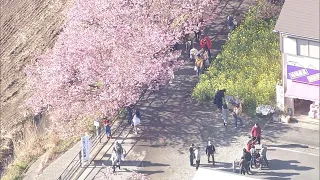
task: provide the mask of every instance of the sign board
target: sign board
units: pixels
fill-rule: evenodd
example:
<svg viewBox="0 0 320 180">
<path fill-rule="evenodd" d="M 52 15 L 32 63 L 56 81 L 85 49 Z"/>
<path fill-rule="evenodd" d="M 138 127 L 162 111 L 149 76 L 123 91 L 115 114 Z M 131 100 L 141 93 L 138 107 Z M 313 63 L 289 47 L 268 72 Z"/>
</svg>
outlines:
<svg viewBox="0 0 320 180">
<path fill-rule="evenodd" d="M 82 147 L 81 152 L 81 157 L 82 163 L 83 165 L 89 162 L 90 158 L 90 149 L 91 151 L 90 139 L 88 138 L 91 138 L 87 135 L 86 135 L 82 137 L 81 140 Z"/>
<path fill-rule="evenodd" d="M 277 107 L 280 111 L 284 111 L 285 100 L 284 93 L 284 87 L 279 85 L 276 85 L 276 97 Z"/>
<path fill-rule="evenodd" d="M 314 85 L 320 86 L 320 70 L 311 69 L 307 68 L 290 65 L 287 65 L 287 79 L 291 79 L 292 81 L 304 83 Z"/>
</svg>

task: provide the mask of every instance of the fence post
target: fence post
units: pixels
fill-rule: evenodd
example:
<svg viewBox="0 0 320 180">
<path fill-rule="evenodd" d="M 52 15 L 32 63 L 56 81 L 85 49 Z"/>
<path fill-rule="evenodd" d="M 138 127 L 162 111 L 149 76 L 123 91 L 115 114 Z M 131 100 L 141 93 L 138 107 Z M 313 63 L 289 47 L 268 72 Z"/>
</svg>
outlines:
<svg viewBox="0 0 320 180">
<path fill-rule="evenodd" d="M 235 174 L 236 170 L 236 164 L 234 160 L 233 162 L 233 171 Z"/>
<path fill-rule="evenodd" d="M 81 150 L 78 155 L 79 155 L 80 168 L 82 166 L 81 157 Z"/>
</svg>

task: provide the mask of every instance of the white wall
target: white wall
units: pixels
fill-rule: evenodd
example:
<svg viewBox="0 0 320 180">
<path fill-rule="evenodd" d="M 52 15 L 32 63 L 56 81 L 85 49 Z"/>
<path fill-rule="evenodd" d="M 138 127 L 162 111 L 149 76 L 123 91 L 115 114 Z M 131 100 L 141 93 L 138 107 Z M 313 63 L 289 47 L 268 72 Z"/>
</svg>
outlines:
<svg viewBox="0 0 320 180">
<path fill-rule="evenodd" d="M 311 58 L 302 56 L 298 56 L 287 54 L 283 54 L 285 58 L 285 68 L 287 64 L 290 65 L 301 67 L 308 68 L 312 69 L 319 70 L 320 63 L 319 59 L 315 58 Z"/>
<path fill-rule="evenodd" d="M 311 57 L 318 58 L 319 60 L 320 54 L 320 44 L 319 42 L 315 42 L 309 41 L 309 56 Z"/>
<path fill-rule="evenodd" d="M 282 47 L 283 45 L 282 49 L 283 53 L 294 54 L 292 55 L 297 55 L 297 44 L 296 39 L 291 38 L 283 37 L 283 42 Z"/>
</svg>

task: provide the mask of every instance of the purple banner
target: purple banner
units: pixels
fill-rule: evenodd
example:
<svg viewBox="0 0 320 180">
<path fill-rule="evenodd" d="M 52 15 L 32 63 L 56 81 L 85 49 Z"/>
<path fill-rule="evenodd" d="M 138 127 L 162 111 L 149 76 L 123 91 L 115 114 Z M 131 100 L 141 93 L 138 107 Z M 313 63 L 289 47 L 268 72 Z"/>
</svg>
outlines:
<svg viewBox="0 0 320 180">
<path fill-rule="evenodd" d="M 306 68 L 296 66 L 288 65 L 287 66 L 287 79 L 291 79 L 293 81 L 298 82 L 315 85 L 320 86 L 320 71 L 318 70 Z"/>
</svg>

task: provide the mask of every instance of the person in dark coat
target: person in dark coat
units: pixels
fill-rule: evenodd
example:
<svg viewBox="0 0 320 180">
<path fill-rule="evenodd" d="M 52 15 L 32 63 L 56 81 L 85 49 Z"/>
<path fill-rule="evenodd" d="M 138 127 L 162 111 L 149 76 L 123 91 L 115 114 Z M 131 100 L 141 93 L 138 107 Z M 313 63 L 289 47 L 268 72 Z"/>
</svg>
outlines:
<svg viewBox="0 0 320 180">
<path fill-rule="evenodd" d="M 251 155 L 252 154 L 245 149 L 247 148 L 244 148 L 243 151 L 243 157 L 245 158 L 246 162 L 246 166 L 245 166 L 247 174 L 249 174 L 250 168 L 251 157 L 252 159 Z"/>
<path fill-rule="evenodd" d="M 206 148 L 206 153 L 208 157 L 208 163 L 210 163 L 210 155 L 212 158 L 213 166 L 215 164 L 214 157 L 215 148 L 213 144 L 212 145 L 211 141 L 208 141 L 208 144 Z"/>
<path fill-rule="evenodd" d="M 190 152 L 189 156 L 190 162 L 190 166 L 193 166 L 194 165 L 194 161 L 195 155 L 194 153 L 195 149 L 194 144 L 191 144 L 190 148 L 189 146 L 189 154 Z"/>
<path fill-rule="evenodd" d="M 128 119 L 127 120 L 129 125 L 132 125 L 133 114 L 132 109 L 132 105 L 130 105 L 126 107 L 127 113 L 127 117 Z"/>
<path fill-rule="evenodd" d="M 245 175 L 246 171 L 248 175 L 248 171 L 246 167 L 247 162 L 246 161 L 244 157 L 242 156 L 239 164 L 240 166 L 240 174 L 244 174 Z"/>
<path fill-rule="evenodd" d="M 221 90 L 217 91 L 217 93 L 215 95 L 214 100 L 214 104 L 216 104 L 219 110 L 220 109 L 222 112 L 223 100 L 223 99 L 225 96 L 226 89 Z"/>
</svg>

